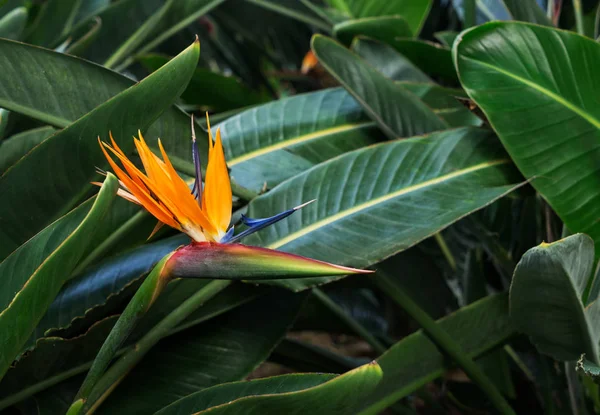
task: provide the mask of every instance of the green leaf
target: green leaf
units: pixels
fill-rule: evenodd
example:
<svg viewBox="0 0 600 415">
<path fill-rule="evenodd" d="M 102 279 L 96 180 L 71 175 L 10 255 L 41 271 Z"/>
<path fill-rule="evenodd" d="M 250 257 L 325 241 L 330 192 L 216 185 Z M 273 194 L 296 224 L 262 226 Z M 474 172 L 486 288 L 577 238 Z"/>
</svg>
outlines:
<svg viewBox="0 0 600 415">
<path fill-rule="evenodd" d="M 332 374 L 297 373 L 247 381 L 227 383 L 211 387 L 187 396 L 164 408 L 157 412 L 156 415 L 193 414 L 214 407 L 228 404 L 235 400 L 248 397 L 255 397 L 268 394 L 273 395 L 285 394 L 304 390 L 319 386 L 337 377 Z"/>
<path fill-rule="evenodd" d="M 432 134 L 427 136 L 381 144 L 354 151 L 319 165 L 283 183 L 268 193 L 253 200 L 248 207 L 249 217 L 264 217 L 313 199 L 317 201 L 281 222 L 250 236 L 245 242 L 328 261 L 362 268 L 376 263 L 425 239 L 464 216 L 481 208 L 514 189 L 519 180 L 510 161 L 493 135 L 481 129 L 462 128 Z M 315 284 L 321 284 L 329 280 L 320 278 L 279 281 L 281 285 L 296 290 L 301 290 Z"/>
<path fill-rule="evenodd" d="M 0 408 L 4 408 L 35 393 L 49 388 L 72 376 L 85 372 L 89 368 L 97 353 L 116 321 L 115 310 L 110 318 L 96 317 L 97 322 L 71 336 L 65 337 L 63 332 L 51 332 L 50 336 L 38 339 L 34 347 L 21 357 L 9 371 L 0 384 Z M 119 351 L 118 355 L 125 351 L 178 305 L 209 282 L 207 281 L 193 280 L 173 281 L 144 317 Z M 211 319 L 250 301 L 265 293 L 265 290 L 241 284 L 233 284 L 202 306 L 173 331 L 168 336 Z"/>
<path fill-rule="evenodd" d="M 115 176 L 108 175 L 94 203 L 87 203 L 57 221 L 38 234 L 0 263 L 0 274 L 6 279 L 4 289 L 0 295 L 0 378 L 4 376 L 8 368 L 36 326 L 85 251 L 89 238 L 88 234 L 101 225 L 103 217 L 109 208 L 116 194 L 118 182 Z"/>
<path fill-rule="evenodd" d="M 135 52 L 138 55 L 146 54 L 171 37 L 175 34 L 191 24 L 226 0 L 175 0 L 166 14 L 155 27 L 152 32 L 153 38 Z M 131 56 L 116 69 L 122 69 L 133 63 L 134 59 Z M 148 0 L 142 1 L 136 0 L 139 7 L 145 7 Z M 130 23 L 121 18 L 117 19 L 120 24 L 129 25 Z M 155 5 L 157 1 L 153 0 Z"/>
<path fill-rule="evenodd" d="M 360 415 L 372 415 L 380 413 L 385 408 L 442 375 L 449 367 L 450 361 L 420 329 L 397 343 L 377 360 L 383 371 L 384 377 L 373 393 L 361 407 Z M 440 320 L 438 324 L 453 338 L 457 341 L 460 347 L 468 356 L 473 358 L 483 355 L 509 339 L 516 333 L 508 318 L 508 305 L 507 296 L 503 294 L 488 297 L 461 309 Z"/>
<path fill-rule="evenodd" d="M 115 52 L 110 55 L 102 65 L 108 68 L 113 68 L 118 63 L 133 52 L 151 33 L 164 17 L 173 4 L 175 0 L 167 0 L 164 4 L 153 13 L 143 24 L 138 27 L 136 31 L 129 36 L 118 48 Z"/>
<path fill-rule="evenodd" d="M 42 46 L 51 47 L 56 46 L 61 35 L 68 33 L 72 25 L 79 6 L 82 0 L 48 0 L 42 4 L 40 9 L 36 16 L 35 20 L 32 24 L 32 30 L 30 30 L 26 38 L 26 42 Z"/>
<path fill-rule="evenodd" d="M 258 389 L 258 384 L 249 391 L 244 389 L 231 391 L 229 399 L 220 395 L 211 407 L 202 402 L 207 399 L 214 399 L 208 391 L 202 391 L 194 395 L 195 405 L 188 403 L 183 408 L 179 405 L 172 405 L 159 412 L 159 414 L 176 414 L 181 409 L 185 411 L 193 410 L 188 413 L 232 414 L 305 414 L 310 412 L 342 415 L 350 413 L 370 395 L 383 377 L 382 369 L 374 362 L 360 367 L 328 381 L 302 390 L 291 390 L 279 392 L 274 392 L 269 388 L 271 380 L 258 380 L 262 390 Z M 221 394 L 226 386 L 221 387 Z"/>
<path fill-rule="evenodd" d="M 204 324 L 168 337 L 155 346 L 148 354 L 117 387 L 104 404 L 95 412 L 99 414 L 111 414 L 152 413 L 177 400 L 201 389 L 221 383 L 243 379 L 259 364 L 267 358 L 271 351 L 288 330 L 298 311 L 304 296 L 278 291 L 266 297 L 262 297 Z M 263 321 L 269 324 L 255 325 L 255 321 Z"/>
<path fill-rule="evenodd" d="M 124 0 L 116 2 L 112 2 L 109 7 L 98 9 L 76 25 L 68 36 L 78 38 L 88 31 L 89 26 L 97 16 L 101 19 L 102 24 L 93 47 L 89 49 L 84 53 L 84 57 L 95 62 L 101 63 L 106 61 L 109 57 L 135 33 L 137 29 L 143 25 L 162 5 L 163 1 L 159 0 Z M 88 2 L 84 0 L 83 3 Z"/>
<path fill-rule="evenodd" d="M 24 44 L 0 39 L 0 66 L 11 69 L 0 71 L 0 106 L 60 128 L 65 127 L 136 83 L 129 78 L 84 60 Z M 194 175 L 193 164 L 190 160 L 190 143 L 180 137 L 188 137 L 190 133 L 189 117 L 172 105 L 160 117 L 145 133 L 151 147 L 156 148 L 156 138 L 160 137 L 174 165 L 178 168 L 186 169 L 187 173 Z M 201 154 L 207 154 L 207 140 L 198 140 Z M 22 76 L 23 72 L 30 75 L 26 77 Z"/>
<path fill-rule="evenodd" d="M 4 16 L 0 18 L 0 38 L 3 38 L 15 40 L 20 40 L 22 34 L 26 25 L 28 17 L 28 13 L 26 7 L 19 7 L 14 9 L 8 13 Z"/>
<path fill-rule="evenodd" d="M 243 84 L 237 79 L 231 76 L 225 76 L 204 68 L 197 68 L 181 98 L 188 104 L 202 106 L 214 111 L 225 111 L 258 104 L 268 101 L 269 97 L 264 94 L 260 94 L 252 90 Z M 168 62 L 169 58 L 159 55 L 146 55 L 139 58 L 140 62 L 151 72 L 155 71 Z"/>
<path fill-rule="evenodd" d="M 339 0 L 338 7 L 352 16 L 356 18 L 360 18 L 384 16 L 391 16 L 400 15 L 406 20 L 413 34 L 417 35 L 426 19 L 433 2 L 432 0 L 421 0 L 417 1 L 411 0 L 398 0 L 389 2 L 378 0 Z"/>
<path fill-rule="evenodd" d="M 402 87 L 416 95 L 427 105 L 441 118 L 448 124 L 453 127 L 468 126 L 480 126 L 482 123 L 481 119 L 471 112 L 460 102 L 455 98 L 460 97 L 467 97 L 463 90 L 442 87 L 432 83 L 401 82 Z"/>
<path fill-rule="evenodd" d="M 600 90 L 600 85 L 588 68 L 600 61 L 600 45 L 595 41 L 569 32 L 528 24 L 512 22 L 493 22 L 468 31 L 455 43 L 454 54 L 461 81 L 471 98 L 481 107 L 517 166 L 524 175 L 549 203 L 571 232 L 588 233 L 596 243 L 597 253 L 600 248 L 600 203 L 600 177 L 596 174 L 597 160 L 600 155 L 600 108 L 595 102 Z"/>
<path fill-rule="evenodd" d="M 427 41 L 412 39 L 405 39 L 399 38 L 387 43 L 407 58 L 428 75 L 438 77 L 444 81 L 452 85 L 458 84 L 458 79 L 456 71 L 452 61 L 452 55 L 450 49 L 439 44 Z"/>
<path fill-rule="evenodd" d="M 0 204 L 0 258 L 4 257 L 53 219 L 71 209 L 91 188 L 90 183 L 96 175 L 93 166 L 104 166 L 106 162 L 97 142 L 97 136 L 107 140 L 109 130 L 126 153 L 133 149 L 132 135 L 136 134 L 138 129 L 145 130 L 166 110 L 184 89 L 196 66 L 200 48 L 196 42 L 168 64 L 139 83 L 114 97 L 36 147 L 0 178 L 0 195 L 11 195 L 10 199 Z M 33 56 L 26 55 L 14 58 L 24 64 Z M 36 91 L 36 96 L 40 94 L 41 90 L 24 86 L 24 91 Z M 25 79 L 21 73 L 13 73 L 12 79 Z M 18 65 L 11 65 L 13 70 L 18 72 Z M 12 55 L 0 55 L 9 60 Z M 36 174 L 36 180 L 31 180 L 31 174 Z M 58 164 L 57 159 L 66 161 Z M 15 187 L 20 188 L 19 192 L 15 192 Z"/>
<path fill-rule="evenodd" d="M 45 139 L 53 134 L 56 130 L 51 127 L 47 126 L 30 130 L 20 133 L 8 138 L 0 144 L 0 172 L 4 172 L 37 145 Z"/>
<path fill-rule="evenodd" d="M 541 25 L 553 27 L 554 26 L 550 19 L 547 16 L 545 12 L 539 5 L 536 0 L 502 0 L 514 20 L 535 23 Z"/>
<path fill-rule="evenodd" d="M 34 335 L 30 340 L 30 344 L 34 343 L 37 339 L 46 335 L 48 330 L 66 329 L 76 324 L 81 326 L 81 320 L 98 319 L 97 308 L 106 304 L 108 300 L 119 296 L 130 285 L 141 279 L 148 274 L 155 264 L 167 254 L 189 241 L 186 236 L 181 235 L 162 240 L 156 243 L 148 244 L 129 252 L 114 256 L 90 268 L 80 276 L 71 280 L 65 285 L 35 329 Z"/>
<path fill-rule="evenodd" d="M 591 274 L 594 260 L 594 243 L 587 235 L 576 234 L 550 244 L 544 243 L 527 251 L 517 265 L 511 285 L 510 294 L 511 320 L 518 329 L 530 336 L 532 341 L 541 352 L 548 354 L 559 360 L 577 360 L 583 352 L 594 362 L 599 362 L 598 350 L 600 338 L 600 331 L 596 323 L 600 315 L 600 303 L 595 302 L 584 308 L 582 297 Z"/>
<path fill-rule="evenodd" d="M 319 61 L 355 98 L 361 105 L 365 111 L 378 125 L 389 138 L 408 137 L 443 129 L 448 126 L 420 100 L 400 86 L 396 85 L 353 53 L 331 39 L 320 35 L 314 35 L 311 41 L 311 47 Z"/>
<path fill-rule="evenodd" d="M 342 43 L 348 47 L 351 43 L 355 36 L 363 35 L 384 42 L 397 37 L 412 37 L 412 33 L 407 21 L 402 16 L 385 16 L 381 17 L 372 17 L 346 21 L 335 25 L 333 29 L 335 37 Z"/>
<path fill-rule="evenodd" d="M 438 32 L 434 33 L 435 38 L 439 40 L 443 45 L 444 46 L 448 48 L 451 48 L 456 38 L 458 37 L 459 33 L 454 31 L 440 31 L 442 32 Z"/>
<path fill-rule="evenodd" d="M 265 183 L 270 188 L 289 178 L 310 168 L 314 165 L 349 151 L 375 143 L 380 140 L 381 133 L 366 116 L 356 101 L 341 88 L 336 88 L 294 96 L 256 107 L 243 112 L 218 125 L 221 130 L 227 163 L 233 178 L 243 186 L 259 191 Z"/>
<path fill-rule="evenodd" d="M 386 77 L 395 80 L 411 81 L 426 83 L 434 83 L 431 79 L 410 61 L 387 44 L 361 37 L 354 40 L 352 44 L 351 49 L 372 66 L 380 72 Z"/>
<path fill-rule="evenodd" d="M 585 354 L 583 354 L 577 362 L 576 369 L 579 372 L 583 372 L 587 376 L 591 378 L 597 382 L 600 380 L 600 366 L 597 364 L 590 361 L 585 358 Z"/>
</svg>

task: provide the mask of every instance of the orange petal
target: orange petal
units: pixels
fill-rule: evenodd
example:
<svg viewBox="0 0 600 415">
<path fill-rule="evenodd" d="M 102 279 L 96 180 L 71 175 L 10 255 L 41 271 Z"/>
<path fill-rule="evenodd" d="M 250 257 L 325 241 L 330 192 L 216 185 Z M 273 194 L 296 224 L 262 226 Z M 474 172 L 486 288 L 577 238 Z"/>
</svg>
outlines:
<svg viewBox="0 0 600 415">
<path fill-rule="evenodd" d="M 226 232 L 231 220 L 232 200 L 232 195 L 230 181 L 224 154 L 221 138 L 220 130 L 217 130 L 216 137 L 216 141 L 210 154 L 206 173 L 204 197 L 205 204 L 203 205 L 207 215 L 219 232 Z"/>
</svg>

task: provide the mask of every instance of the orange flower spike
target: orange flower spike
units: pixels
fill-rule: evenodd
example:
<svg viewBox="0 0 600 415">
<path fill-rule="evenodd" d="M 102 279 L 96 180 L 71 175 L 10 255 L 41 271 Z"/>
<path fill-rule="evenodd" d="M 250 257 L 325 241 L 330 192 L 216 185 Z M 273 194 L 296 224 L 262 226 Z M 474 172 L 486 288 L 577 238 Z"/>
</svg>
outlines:
<svg viewBox="0 0 600 415">
<path fill-rule="evenodd" d="M 131 202 L 141 205 L 161 222 L 185 233 L 197 242 L 210 242 L 233 243 L 248 235 L 285 218 L 307 204 L 304 204 L 265 219 L 254 219 L 242 216 L 241 222 L 248 228 L 234 236 L 234 229 L 230 225 L 232 210 L 232 191 L 222 143 L 221 133 L 218 128 L 214 142 L 207 113 L 208 139 L 208 159 L 204 190 L 202 188 L 202 179 L 200 157 L 196 144 L 192 118 L 192 148 L 196 179 L 192 191 L 180 177 L 170 161 L 160 140 L 158 145 L 162 159 L 151 151 L 139 130 L 138 138 L 134 137 L 134 143 L 144 168 L 144 173 L 131 162 L 117 144 L 110 134 L 111 145 L 99 141 L 102 150 L 110 165 L 120 180 L 121 188 L 117 194 Z M 113 154 L 123 164 L 123 169 L 117 165 L 109 153 Z M 160 228 L 160 223 L 153 232 Z"/>
</svg>

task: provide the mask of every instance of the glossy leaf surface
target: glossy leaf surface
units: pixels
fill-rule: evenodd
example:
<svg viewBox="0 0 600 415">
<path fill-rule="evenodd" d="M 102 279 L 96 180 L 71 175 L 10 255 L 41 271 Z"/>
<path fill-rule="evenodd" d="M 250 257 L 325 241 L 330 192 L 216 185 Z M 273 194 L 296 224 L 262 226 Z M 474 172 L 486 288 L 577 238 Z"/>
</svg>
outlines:
<svg viewBox="0 0 600 415">
<path fill-rule="evenodd" d="M 118 181 L 115 176 L 109 175 L 96 199 L 87 203 L 50 225 L 14 252 L 0 264 L 0 273 L 5 281 L 4 288 L 0 296 L 0 378 L 4 376 L 9 366 L 15 358 L 60 289 L 83 254 L 89 241 L 88 233 L 102 224 L 102 220 L 116 195 Z"/>
<path fill-rule="evenodd" d="M 528 24 L 512 22 L 494 22 L 468 31 L 455 43 L 454 54 L 461 81 L 469 95 L 484 111 L 515 163 L 524 175 L 549 203 L 571 232 L 582 232 L 591 236 L 596 243 L 596 250 L 600 248 L 600 177 L 597 173 L 600 150 L 600 107 L 597 103 L 600 86 L 591 68 L 600 60 L 600 45 L 592 40 L 573 33 Z"/>
<path fill-rule="evenodd" d="M 598 350 L 600 339 L 600 332 L 596 323 L 600 315 L 600 304 L 596 301 L 584 308 L 582 297 L 590 279 L 594 260 L 594 244 L 587 235 L 577 234 L 550 244 L 544 243 L 527 251 L 516 267 L 510 292 L 511 319 L 515 327 L 531 337 L 532 341 L 540 351 L 560 360 L 577 360 L 584 352 L 592 362 L 599 362 Z"/>
<path fill-rule="evenodd" d="M 283 183 L 268 193 L 252 201 L 248 213 L 252 217 L 266 216 L 312 199 L 318 200 L 287 219 L 247 238 L 245 243 L 264 246 L 309 257 L 362 268 L 373 264 L 413 245 L 466 215 L 490 203 L 513 189 L 520 179 L 515 174 L 514 168 L 498 142 L 485 130 L 463 128 L 432 134 L 427 136 L 381 144 L 352 152 L 317 166 Z M 317 283 L 324 283 L 326 279 L 301 279 L 281 283 L 288 288 L 300 290 Z"/>
</svg>

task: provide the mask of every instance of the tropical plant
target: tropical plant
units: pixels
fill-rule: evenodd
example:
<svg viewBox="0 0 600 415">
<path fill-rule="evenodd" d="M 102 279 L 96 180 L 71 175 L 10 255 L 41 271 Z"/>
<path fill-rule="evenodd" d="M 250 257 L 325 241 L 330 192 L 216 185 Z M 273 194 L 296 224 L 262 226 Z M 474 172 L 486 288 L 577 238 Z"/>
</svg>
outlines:
<svg viewBox="0 0 600 415">
<path fill-rule="evenodd" d="M 0 291 L 0 414 L 194 414 L 563 413 L 588 414 L 600 411 L 599 257 L 600 253 L 600 88 L 599 1 L 589 0 L 0 0 Z"/>
</svg>

